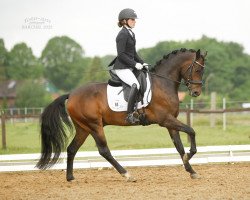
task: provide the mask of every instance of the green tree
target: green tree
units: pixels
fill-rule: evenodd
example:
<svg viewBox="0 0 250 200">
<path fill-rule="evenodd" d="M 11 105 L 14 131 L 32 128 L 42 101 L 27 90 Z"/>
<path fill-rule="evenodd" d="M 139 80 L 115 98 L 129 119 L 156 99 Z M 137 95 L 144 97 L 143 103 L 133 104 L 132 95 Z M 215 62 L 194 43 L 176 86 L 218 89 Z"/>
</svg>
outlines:
<svg viewBox="0 0 250 200">
<path fill-rule="evenodd" d="M 250 98 L 249 91 L 250 85 L 250 81 L 249 79 L 245 81 L 244 84 L 239 85 L 239 86 L 234 88 L 233 91 L 232 90 L 229 94 L 229 97 L 234 98 L 232 99 L 242 101 L 249 102 Z"/>
<path fill-rule="evenodd" d="M 233 87 L 232 91 L 229 92 L 229 97 L 239 100 L 249 100 L 250 96 L 248 91 L 250 87 L 250 67 L 248 66 L 238 66 L 240 67 L 236 67 L 233 73 L 234 75 L 231 80 L 232 83 L 234 87 Z"/>
<path fill-rule="evenodd" d="M 86 67 L 87 61 L 83 57 L 84 52 L 82 48 L 78 43 L 66 36 L 60 37 L 55 37 L 49 40 L 45 48 L 42 53 L 41 60 L 45 68 L 45 78 L 51 82 L 59 89 L 63 90 L 68 91 L 72 89 L 78 85 L 83 75 L 84 69 Z"/>
<path fill-rule="evenodd" d="M 114 55 L 107 55 L 102 57 L 101 58 L 101 64 L 104 70 L 107 70 L 108 68 L 108 66 L 115 57 Z"/>
<path fill-rule="evenodd" d="M 239 87 L 245 84 L 249 79 L 250 72 L 250 68 L 246 66 L 240 66 L 236 67 L 233 73 L 234 74 L 238 76 L 233 76 L 231 80 L 232 80 L 232 82 L 235 87 Z"/>
<path fill-rule="evenodd" d="M 43 107 L 47 105 L 52 101 L 51 97 L 47 91 L 46 91 L 44 86 L 43 85 L 31 80 L 27 80 L 29 81 L 26 81 L 22 84 L 17 87 L 17 91 L 16 106 L 19 107 Z"/>
<path fill-rule="evenodd" d="M 7 53 L 8 53 L 5 47 L 3 39 L 0 39 L 0 81 L 5 81 L 7 78 L 7 73 L 6 69 L 7 63 Z"/>
<path fill-rule="evenodd" d="M 42 66 L 39 61 L 33 54 L 31 48 L 30 48 L 24 43 L 19 43 L 14 46 L 11 50 L 8 55 L 7 62 L 8 62 L 7 73 L 9 78 L 12 79 L 17 80 L 36 79 L 41 77 L 43 72 L 42 70 L 43 70 Z"/>
<path fill-rule="evenodd" d="M 109 75 L 107 66 L 104 66 L 103 61 L 101 58 L 96 56 L 91 61 L 84 73 L 84 76 L 81 82 L 81 84 L 85 84 L 91 82 L 107 82 Z M 106 61 L 105 59 L 104 61 Z"/>
</svg>

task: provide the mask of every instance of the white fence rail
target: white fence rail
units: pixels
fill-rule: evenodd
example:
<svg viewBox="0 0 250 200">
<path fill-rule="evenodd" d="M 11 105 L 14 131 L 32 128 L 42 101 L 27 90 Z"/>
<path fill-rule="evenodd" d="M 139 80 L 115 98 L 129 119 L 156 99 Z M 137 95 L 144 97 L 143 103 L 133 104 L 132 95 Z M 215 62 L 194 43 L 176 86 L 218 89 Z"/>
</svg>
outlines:
<svg viewBox="0 0 250 200">
<path fill-rule="evenodd" d="M 119 161 L 121 165 L 126 166 L 153 166 L 174 165 L 178 165 L 183 163 L 180 157 L 175 148 L 162 148 L 160 149 L 152 149 L 130 150 L 116 150 L 112 151 L 112 155 Z M 198 152 L 191 160 L 190 163 L 193 164 L 221 163 L 228 162 L 250 162 L 250 145 L 230 145 L 228 146 L 206 146 L 197 148 Z M 9 171 L 22 171 L 37 170 L 35 166 L 41 154 L 16 154 L 14 155 L 0 155 L 0 172 Z M 88 152 L 78 152 L 75 158 L 74 168 L 93 168 L 112 167 L 109 163 L 101 157 L 97 151 L 90 151 Z M 61 156 L 61 161 L 52 167 L 51 169 L 66 169 L 66 153 L 64 152 Z M 188 152 L 188 147 L 184 149 Z"/>
</svg>

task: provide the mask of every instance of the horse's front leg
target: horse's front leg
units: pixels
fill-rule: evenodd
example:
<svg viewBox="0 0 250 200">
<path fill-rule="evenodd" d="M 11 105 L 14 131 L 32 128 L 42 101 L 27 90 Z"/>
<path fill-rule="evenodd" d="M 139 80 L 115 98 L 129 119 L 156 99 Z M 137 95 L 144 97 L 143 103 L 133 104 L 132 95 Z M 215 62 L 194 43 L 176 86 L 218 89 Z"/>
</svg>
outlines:
<svg viewBox="0 0 250 200">
<path fill-rule="evenodd" d="M 183 161 L 184 166 L 186 170 L 186 171 L 190 173 L 191 178 L 198 178 L 198 175 L 197 174 L 193 169 L 189 162 L 185 157 L 185 155 L 188 155 L 184 153 L 186 152 L 185 151 L 180 137 L 179 131 L 174 130 L 172 129 L 168 129 L 170 136 L 175 146 L 181 157 Z"/>
<path fill-rule="evenodd" d="M 195 131 L 189 126 L 184 124 L 177 119 L 172 116 L 169 116 L 164 122 L 160 124 L 160 125 L 165 127 L 171 130 L 181 131 L 186 133 L 190 136 L 190 140 L 191 144 L 190 151 L 189 153 L 185 153 L 183 157 L 182 158 L 184 163 L 187 163 L 197 151 L 196 146 L 195 135 Z"/>
<path fill-rule="evenodd" d="M 184 155 L 184 160 L 187 161 L 191 159 L 194 154 L 196 154 L 197 150 L 196 145 L 195 135 L 195 131 L 189 126 L 185 124 L 184 124 L 177 119 L 171 116 L 172 117 L 167 118 L 163 124 L 163 126 L 169 129 L 176 130 L 176 131 L 180 131 L 184 132 L 188 134 L 190 138 L 191 147 L 190 148 L 190 152 Z"/>
</svg>

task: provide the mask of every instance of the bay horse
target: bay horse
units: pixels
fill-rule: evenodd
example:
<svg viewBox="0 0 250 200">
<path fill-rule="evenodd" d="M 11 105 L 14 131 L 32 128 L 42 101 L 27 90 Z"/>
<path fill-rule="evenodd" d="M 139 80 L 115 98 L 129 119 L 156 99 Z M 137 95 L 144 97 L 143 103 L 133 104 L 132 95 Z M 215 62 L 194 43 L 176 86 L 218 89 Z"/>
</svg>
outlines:
<svg viewBox="0 0 250 200">
<path fill-rule="evenodd" d="M 136 179 L 129 174 L 126 169 L 119 164 L 112 155 L 107 144 L 103 127 L 107 125 L 130 126 L 125 120 L 126 116 L 126 112 L 114 112 L 109 108 L 107 100 L 107 83 L 91 83 L 74 90 L 69 94 L 62 95 L 56 99 L 44 109 L 40 119 L 41 131 L 41 157 L 36 166 L 40 169 L 47 169 L 57 162 L 62 151 L 66 148 L 67 142 L 67 137 L 64 124 L 69 128 L 73 128 L 71 121 L 72 121 L 76 132 L 73 139 L 67 148 L 67 162 L 66 178 L 69 182 L 74 179 L 73 172 L 73 164 L 74 158 L 78 150 L 90 134 L 95 140 L 99 153 L 128 181 L 136 181 Z M 179 111 L 178 89 L 182 79 L 187 87 L 191 96 L 196 97 L 201 94 L 202 86 L 202 80 L 207 52 L 196 51 L 191 49 L 189 50 L 183 48 L 174 51 L 165 56 L 150 70 L 152 87 L 152 99 L 148 106 L 144 109 L 147 119 L 150 124 L 158 124 L 167 129 L 174 144 L 182 159 L 186 171 L 190 173 L 191 178 L 198 178 L 198 174 L 193 169 L 189 162 L 192 157 L 197 151 L 196 147 L 195 132 L 191 127 L 181 122 L 177 118 Z M 180 131 L 187 133 L 190 138 L 190 152 L 186 154 L 178 131 Z"/>
</svg>

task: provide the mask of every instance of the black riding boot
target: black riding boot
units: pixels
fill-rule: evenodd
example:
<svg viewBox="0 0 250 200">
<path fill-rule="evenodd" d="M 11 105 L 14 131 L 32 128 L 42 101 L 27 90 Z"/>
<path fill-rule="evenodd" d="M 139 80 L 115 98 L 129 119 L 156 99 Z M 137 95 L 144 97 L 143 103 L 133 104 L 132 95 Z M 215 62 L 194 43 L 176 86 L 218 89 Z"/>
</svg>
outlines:
<svg viewBox="0 0 250 200">
<path fill-rule="evenodd" d="M 128 115 L 126 118 L 126 121 L 131 124 L 134 124 L 140 121 L 139 118 L 139 116 L 137 112 L 135 112 L 135 108 L 136 98 L 138 91 L 136 84 L 133 84 L 131 88 L 130 94 L 129 95 L 127 111 Z"/>
</svg>

